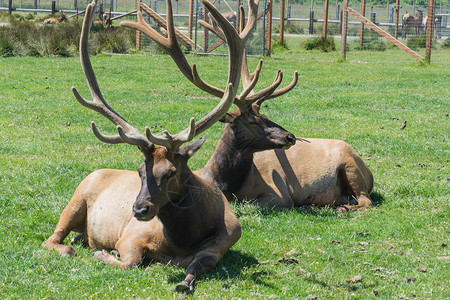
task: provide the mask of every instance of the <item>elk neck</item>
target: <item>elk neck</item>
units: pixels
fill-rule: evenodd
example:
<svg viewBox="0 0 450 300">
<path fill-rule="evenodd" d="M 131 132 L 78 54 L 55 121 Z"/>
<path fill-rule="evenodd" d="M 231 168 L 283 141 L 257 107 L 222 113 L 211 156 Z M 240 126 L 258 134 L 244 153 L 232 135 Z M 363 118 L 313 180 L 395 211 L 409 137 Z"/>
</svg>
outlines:
<svg viewBox="0 0 450 300">
<path fill-rule="evenodd" d="M 192 173 L 188 167 L 179 178 L 182 182 L 179 182 L 181 189 L 171 197 L 171 201 L 159 210 L 158 217 L 164 226 L 165 233 L 175 246 L 182 248 L 188 248 L 192 247 L 212 234 L 217 222 L 217 212 L 220 208 L 224 209 L 223 204 L 213 200 L 218 198 L 218 193 L 221 193 L 218 188 L 207 183 L 194 173 Z"/>
<path fill-rule="evenodd" d="M 238 137 L 241 136 L 239 130 L 239 126 L 233 128 L 230 124 L 226 124 L 222 135 L 217 145 L 215 152 L 206 165 L 203 170 L 209 173 L 213 180 L 225 195 L 237 191 L 245 180 L 252 166 L 254 150 L 250 147 L 248 147 L 248 141 L 243 141 Z"/>
</svg>

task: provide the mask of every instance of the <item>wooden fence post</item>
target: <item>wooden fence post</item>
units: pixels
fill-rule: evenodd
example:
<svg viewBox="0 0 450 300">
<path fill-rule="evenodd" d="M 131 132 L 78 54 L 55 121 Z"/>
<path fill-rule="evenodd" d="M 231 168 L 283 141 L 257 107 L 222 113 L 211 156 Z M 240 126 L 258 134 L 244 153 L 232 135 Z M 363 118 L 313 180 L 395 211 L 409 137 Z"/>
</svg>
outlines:
<svg viewBox="0 0 450 300">
<path fill-rule="evenodd" d="M 361 22 L 360 33 L 360 46 L 363 46 L 364 42 L 364 24 L 365 23 Z M 362 0 L 361 5 L 361 14 L 364 18 L 365 16 L 366 1 Z M 389 0 L 388 1 L 389 3 Z"/>
<path fill-rule="evenodd" d="M 342 17 L 342 26 L 341 45 L 341 56 L 345 61 L 346 57 L 346 49 L 347 29 L 347 25 L 348 13 L 347 8 L 348 4 L 348 0 L 344 0 L 343 2 Z"/>
<path fill-rule="evenodd" d="M 140 50 L 141 48 L 141 41 L 140 36 L 141 38 L 141 32 L 138 30 L 136 30 L 136 50 Z M 138 13 L 140 10 L 140 0 L 137 0 L 137 5 L 136 3 L 137 11 Z"/>
<path fill-rule="evenodd" d="M 325 0 L 324 9 L 324 16 L 323 33 L 323 41 L 325 45 L 327 41 L 327 34 L 328 16 L 329 4 L 329 0 Z"/>
<path fill-rule="evenodd" d="M 314 11 L 312 10 L 310 10 L 309 25 L 309 34 L 313 34 L 314 24 Z"/>
<path fill-rule="evenodd" d="M 283 45 L 284 45 L 284 20 L 285 8 L 285 4 L 284 0 L 280 0 L 280 44 Z"/>
<path fill-rule="evenodd" d="M 12 0 L 9 0 L 8 3 L 8 14 L 11 15 L 12 13 Z"/>
<path fill-rule="evenodd" d="M 430 63 L 431 59 L 431 49 L 433 36 L 434 16 L 434 0 L 429 0 L 428 3 L 428 15 L 427 13 L 428 18 L 427 22 L 426 49 L 426 53 L 425 58 L 428 63 Z"/>
<path fill-rule="evenodd" d="M 272 0 L 268 0 L 267 3 L 268 7 L 267 5 L 266 25 L 266 30 L 265 49 L 265 55 L 270 56 L 271 52 L 271 45 L 272 25 Z"/>
<path fill-rule="evenodd" d="M 207 53 L 208 53 L 209 35 L 209 30 L 204 27 L 204 52 Z M 209 18 L 208 14 L 209 12 L 205 5 L 204 14 L 204 21 L 207 23 L 209 23 Z"/>
<path fill-rule="evenodd" d="M 51 15 L 54 16 L 56 11 L 56 1 L 52 1 L 51 6 Z"/>
<path fill-rule="evenodd" d="M 398 39 L 398 28 L 399 16 L 399 12 L 400 0 L 396 0 L 395 15 L 395 20 L 394 37 L 396 39 Z"/>
<path fill-rule="evenodd" d="M 188 36 L 191 40 L 192 39 L 193 23 L 194 5 L 194 0 L 190 0 L 189 3 L 189 8 L 188 25 Z"/>
</svg>

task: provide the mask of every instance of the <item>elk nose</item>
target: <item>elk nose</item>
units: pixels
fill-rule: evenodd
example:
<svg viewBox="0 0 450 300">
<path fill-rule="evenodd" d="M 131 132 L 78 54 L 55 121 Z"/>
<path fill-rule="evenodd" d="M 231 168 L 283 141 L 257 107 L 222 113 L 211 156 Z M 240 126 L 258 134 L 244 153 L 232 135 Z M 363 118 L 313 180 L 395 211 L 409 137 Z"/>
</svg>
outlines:
<svg viewBox="0 0 450 300">
<path fill-rule="evenodd" d="M 134 206 L 133 209 L 133 216 L 139 220 L 140 219 L 145 219 L 148 215 L 150 211 L 150 210 L 149 206 L 146 205 L 142 207 L 138 207 Z"/>
<path fill-rule="evenodd" d="M 289 143 L 292 145 L 294 145 L 296 143 L 296 139 L 294 135 L 290 133 L 286 136 L 286 139 L 288 142 Z"/>
</svg>

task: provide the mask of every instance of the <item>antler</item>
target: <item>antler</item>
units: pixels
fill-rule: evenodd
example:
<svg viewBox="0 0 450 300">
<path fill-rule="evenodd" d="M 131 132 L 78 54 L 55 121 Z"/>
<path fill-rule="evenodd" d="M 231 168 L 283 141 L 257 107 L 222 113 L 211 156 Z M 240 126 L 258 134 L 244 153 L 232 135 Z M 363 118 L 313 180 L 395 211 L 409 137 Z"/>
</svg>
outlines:
<svg viewBox="0 0 450 300">
<path fill-rule="evenodd" d="M 259 111 L 261 103 L 266 100 L 278 97 L 288 92 L 294 88 L 298 81 L 298 75 L 297 70 L 294 74 L 294 77 L 291 83 L 282 89 L 276 90 L 281 83 L 282 79 L 282 73 L 279 69 L 276 76 L 272 84 L 268 87 L 256 93 L 253 90 L 259 78 L 262 66 L 262 59 L 258 64 L 254 72 L 251 74 L 248 68 L 246 51 L 244 48 L 243 60 L 241 70 L 241 74 L 243 85 L 243 91 L 234 101 L 237 106 L 242 110 L 248 109 L 251 107 L 257 111 Z M 211 24 L 207 23 L 203 21 L 199 21 L 200 24 L 215 34 L 220 38 L 225 41 L 223 32 L 217 25 L 214 19 L 210 14 Z M 240 17 L 238 21 L 239 27 L 241 34 L 245 31 L 248 35 L 248 23 L 253 21 L 250 16 L 246 26 L 245 23 L 245 13 L 242 5 L 240 8 Z M 253 12 L 251 10 L 251 17 Z M 255 15 L 255 22 L 256 20 L 256 13 Z M 249 5 L 251 7 L 250 2 Z"/>
<path fill-rule="evenodd" d="M 162 36 L 145 22 L 140 12 L 138 12 L 137 22 L 133 22 L 125 21 L 120 23 L 121 26 L 129 27 L 141 31 L 166 50 L 175 62 L 182 73 L 193 83 L 202 90 L 217 97 L 223 97 L 225 93 L 223 90 L 207 83 L 201 79 L 197 71 L 195 63 L 191 67 L 187 61 L 177 41 L 173 21 L 173 15 L 171 1 L 167 0 L 167 37 Z M 207 0 L 202 0 L 203 3 L 213 17 L 214 25 L 220 33 L 222 39 L 227 43 L 229 50 L 229 63 L 228 82 L 237 88 L 240 81 L 240 71 L 244 54 L 245 44 L 249 37 L 256 23 L 257 17 L 257 11 L 259 0 L 249 0 L 250 16 L 241 33 L 238 33 L 232 24 Z M 141 8 L 148 13 L 150 8 L 141 2 Z M 239 99 L 235 95 L 233 103 L 239 103 Z M 199 21 L 205 24 L 210 24 Z"/>
<path fill-rule="evenodd" d="M 133 127 L 107 104 L 102 95 L 95 76 L 89 57 L 88 41 L 90 28 L 92 21 L 95 7 L 97 3 L 97 0 L 95 0 L 87 6 L 80 39 L 80 60 L 93 100 L 94 101 L 88 101 L 79 94 L 75 87 L 71 88 L 77 100 L 84 106 L 94 110 L 101 114 L 117 126 L 118 134 L 113 136 L 107 136 L 100 133 L 97 128 L 94 122 L 91 122 L 94 133 L 98 139 L 106 143 L 116 144 L 126 142 L 137 146 L 141 149 L 151 148 L 152 144 L 146 137 Z"/>
<path fill-rule="evenodd" d="M 165 146 L 170 151 L 175 151 L 184 143 L 193 139 L 195 135 L 200 134 L 217 121 L 226 113 L 231 105 L 236 94 L 236 89 L 229 84 L 219 104 L 208 114 L 195 124 L 191 118 L 189 127 L 173 136 L 166 131 L 160 136 L 156 136 L 151 133 L 148 127 L 145 128 L 146 136 L 145 136 L 132 126 L 122 117 L 110 107 L 104 99 L 99 88 L 89 57 L 88 44 L 89 33 L 97 0 L 93 0 L 87 7 L 83 24 L 80 40 L 80 57 L 81 63 L 93 100 L 89 101 L 83 98 L 73 86 L 72 89 L 77 100 L 83 105 L 100 113 L 117 126 L 118 134 L 113 136 L 107 136 L 100 133 L 94 123 L 92 122 L 93 131 L 97 138 L 106 143 L 110 143 L 115 144 L 124 142 L 138 146 L 141 151 L 154 148 L 154 144 Z"/>
</svg>

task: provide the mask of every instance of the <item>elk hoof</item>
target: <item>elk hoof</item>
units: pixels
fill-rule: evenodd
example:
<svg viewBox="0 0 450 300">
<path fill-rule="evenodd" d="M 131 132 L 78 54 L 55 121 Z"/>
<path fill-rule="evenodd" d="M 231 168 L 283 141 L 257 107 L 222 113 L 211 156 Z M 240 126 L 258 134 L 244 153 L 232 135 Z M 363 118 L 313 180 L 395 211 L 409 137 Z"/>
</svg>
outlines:
<svg viewBox="0 0 450 300">
<path fill-rule="evenodd" d="M 92 256 L 96 259 L 103 260 L 104 257 L 108 255 L 107 251 L 105 250 L 101 250 L 103 251 L 95 251 Z"/>
<path fill-rule="evenodd" d="M 178 292 L 192 292 L 193 290 L 193 286 L 191 285 L 186 281 L 182 281 L 176 285 L 175 290 Z"/>
<path fill-rule="evenodd" d="M 341 213 L 349 211 L 350 210 L 346 207 L 344 206 L 340 206 L 336 208 L 336 212 L 339 213 Z"/>
</svg>

